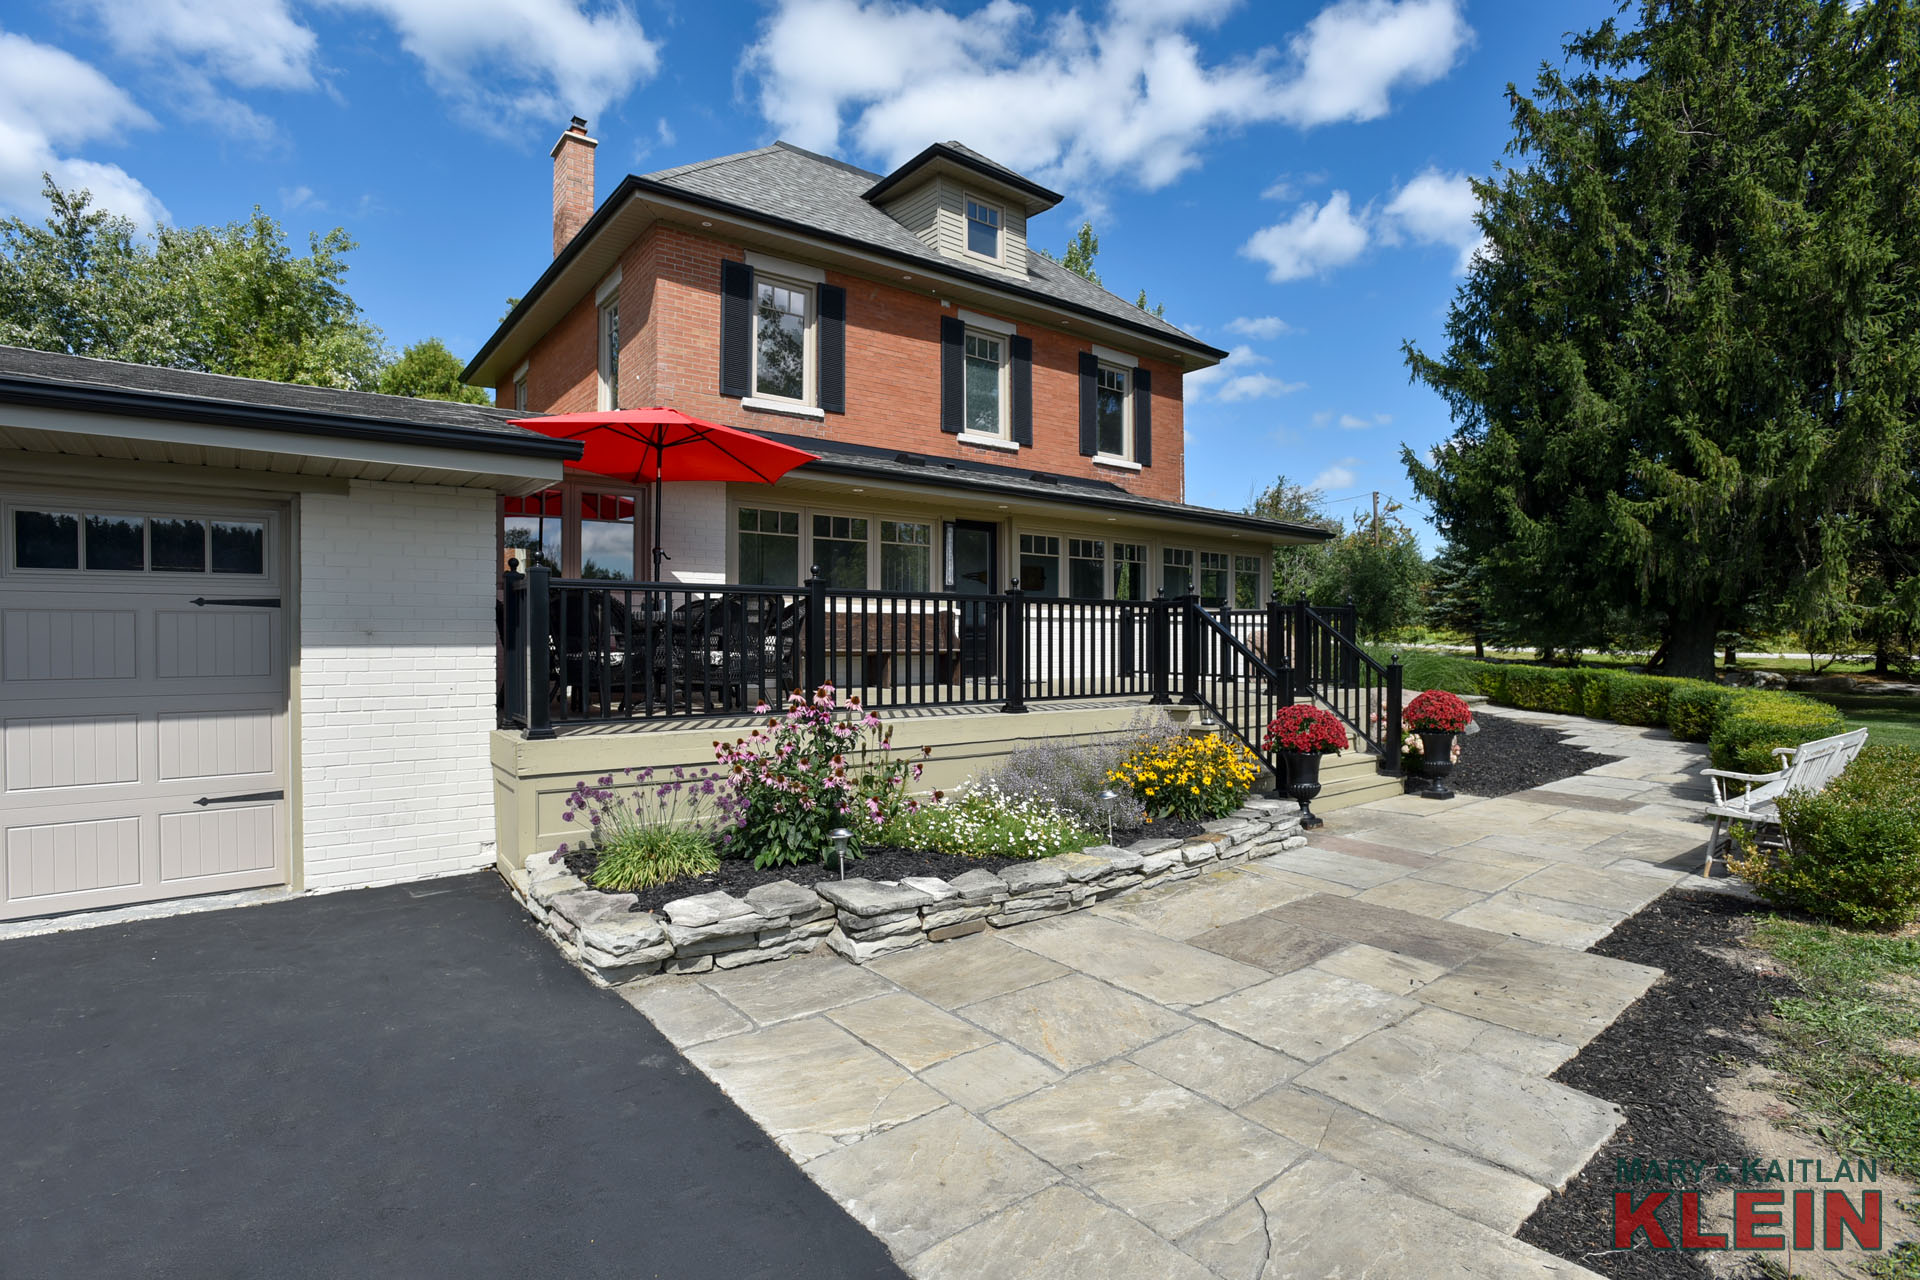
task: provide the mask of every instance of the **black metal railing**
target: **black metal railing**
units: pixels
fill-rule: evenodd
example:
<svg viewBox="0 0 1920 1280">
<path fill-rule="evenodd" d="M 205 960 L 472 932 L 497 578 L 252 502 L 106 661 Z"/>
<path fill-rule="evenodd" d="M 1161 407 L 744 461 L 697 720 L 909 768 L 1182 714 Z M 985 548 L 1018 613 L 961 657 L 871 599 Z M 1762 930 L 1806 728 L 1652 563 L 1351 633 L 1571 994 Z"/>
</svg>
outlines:
<svg viewBox="0 0 1920 1280">
<path fill-rule="evenodd" d="M 1088 697 L 1143 697 L 1153 703 L 1203 704 L 1266 761 L 1258 740 L 1278 707 L 1305 695 L 1326 703 L 1394 768 L 1399 760 L 1399 666 L 1382 667 L 1353 644 L 1351 623 L 1300 604 L 1207 611 L 1194 596 L 1133 602 L 1035 598 L 1014 587 L 997 596 L 835 588 L 815 573 L 801 589 L 554 578 L 544 566 L 521 573 L 515 565 L 504 576 L 499 608 L 501 723 L 535 738 L 551 736 L 557 726 L 748 713 L 762 704 L 778 707 L 789 692 L 830 683 L 875 708 L 991 705 L 1019 713 L 1031 702 Z"/>
<path fill-rule="evenodd" d="M 1188 652 L 1183 667 L 1183 699 L 1200 704 L 1234 737 L 1252 751 L 1277 780 L 1284 781 L 1280 759 L 1263 745 L 1265 729 L 1281 708 L 1294 702 L 1294 680 L 1285 659 L 1273 660 L 1263 648 L 1256 648 L 1239 615 L 1254 611 L 1222 609 L 1210 612 L 1191 596 L 1179 602 Z"/>
<path fill-rule="evenodd" d="M 1292 614 L 1291 650 L 1296 695 L 1313 699 L 1331 709 L 1367 747 L 1379 753 L 1382 770 L 1398 773 L 1403 736 L 1402 719 L 1403 674 L 1400 662 L 1380 663 L 1357 644 L 1357 617 L 1353 606 L 1311 607 L 1303 597 L 1287 610 Z"/>
</svg>

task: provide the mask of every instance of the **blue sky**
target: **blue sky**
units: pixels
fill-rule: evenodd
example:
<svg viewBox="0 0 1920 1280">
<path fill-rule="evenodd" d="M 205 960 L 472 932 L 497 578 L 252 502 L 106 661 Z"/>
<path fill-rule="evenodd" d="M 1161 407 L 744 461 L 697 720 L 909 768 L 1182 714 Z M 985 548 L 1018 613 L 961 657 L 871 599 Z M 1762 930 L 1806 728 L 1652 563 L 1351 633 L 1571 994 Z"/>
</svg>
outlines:
<svg viewBox="0 0 1920 1280">
<path fill-rule="evenodd" d="M 1593 0 L 1335 0 L 1331 3 L 1117 0 L 1080 5 L 784 0 L 753 4 L 631 0 L 13 0 L 0 18 L 0 211 L 38 213 L 41 169 L 144 221 L 228 222 L 258 203 L 297 236 L 341 224 L 359 241 L 349 285 L 395 346 L 432 334 L 470 355 L 550 256 L 549 148 L 570 113 L 586 114 L 600 143 L 597 183 L 785 139 L 883 170 L 936 139 L 955 137 L 1066 192 L 1066 202 L 1031 226 L 1032 242 L 1059 251 L 1085 215 L 1097 223 L 1104 283 L 1129 298 L 1143 287 L 1176 322 L 1236 356 L 1189 386 L 1188 500 L 1236 508 L 1277 474 L 1321 486 L 1343 515 L 1382 494 L 1407 498 L 1400 444 L 1422 451 L 1448 433 L 1440 401 L 1406 382 L 1401 341 L 1438 346 L 1446 307 L 1476 238 L 1464 175 L 1489 173 L 1509 139 L 1505 84 L 1528 86 L 1568 30 L 1592 26 L 1615 10 Z"/>
</svg>

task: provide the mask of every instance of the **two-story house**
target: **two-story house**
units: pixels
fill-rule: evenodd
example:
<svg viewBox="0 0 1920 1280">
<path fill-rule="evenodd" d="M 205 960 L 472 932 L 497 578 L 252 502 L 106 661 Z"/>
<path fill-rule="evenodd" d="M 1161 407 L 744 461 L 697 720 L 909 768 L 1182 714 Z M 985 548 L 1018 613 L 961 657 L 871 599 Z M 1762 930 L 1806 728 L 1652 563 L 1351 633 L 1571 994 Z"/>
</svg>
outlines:
<svg viewBox="0 0 1920 1280">
<path fill-rule="evenodd" d="M 673 485 L 663 500 L 666 577 L 679 582 L 797 586 L 815 565 L 834 587 L 909 590 L 1021 589 L 1042 597 L 1129 600 L 1197 592 L 1205 602 L 1252 607 L 1265 601 L 1273 545 L 1322 538 L 1320 531 L 1184 503 L 1183 378 L 1226 354 L 1031 249 L 1029 227 L 1062 197 L 956 142 L 937 143 L 886 176 L 783 144 L 625 179 L 594 208 L 594 140 L 577 117 L 553 148 L 553 260 L 466 369 L 468 382 L 495 388 L 497 404 L 534 415 L 660 405 L 799 445 L 821 456 L 775 485 Z M 648 493 L 580 481 L 538 496 L 503 501 L 503 549 L 535 547 L 559 575 L 631 578 L 649 561 Z"/>
</svg>

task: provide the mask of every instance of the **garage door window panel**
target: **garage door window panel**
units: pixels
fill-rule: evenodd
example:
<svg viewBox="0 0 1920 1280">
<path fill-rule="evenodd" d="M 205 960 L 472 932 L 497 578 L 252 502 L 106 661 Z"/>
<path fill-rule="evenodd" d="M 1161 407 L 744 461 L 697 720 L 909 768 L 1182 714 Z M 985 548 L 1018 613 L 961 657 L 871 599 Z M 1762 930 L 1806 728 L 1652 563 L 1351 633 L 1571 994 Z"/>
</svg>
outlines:
<svg viewBox="0 0 1920 1280">
<path fill-rule="evenodd" d="M 158 572 L 205 572 L 207 567 L 207 526 L 204 521 L 185 518 L 156 517 L 150 522 L 149 531 L 152 568 Z"/>
<path fill-rule="evenodd" d="M 80 521 L 77 514 L 18 509 L 14 514 L 15 568 L 27 569 L 76 570 L 79 566 Z"/>
</svg>

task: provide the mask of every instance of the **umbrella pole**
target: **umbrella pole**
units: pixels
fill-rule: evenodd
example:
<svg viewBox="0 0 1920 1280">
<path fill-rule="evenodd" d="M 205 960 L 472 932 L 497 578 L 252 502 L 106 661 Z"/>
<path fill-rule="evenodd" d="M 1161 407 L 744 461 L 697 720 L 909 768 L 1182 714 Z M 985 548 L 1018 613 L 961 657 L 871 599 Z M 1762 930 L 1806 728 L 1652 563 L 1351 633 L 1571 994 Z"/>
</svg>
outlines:
<svg viewBox="0 0 1920 1280">
<path fill-rule="evenodd" d="M 656 438 L 656 471 L 653 495 L 653 544 L 652 548 L 653 570 L 653 581 L 662 581 L 662 564 L 664 553 L 661 543 L 662 530 L 663 458 L 664 448 Z"/>
</svg>

